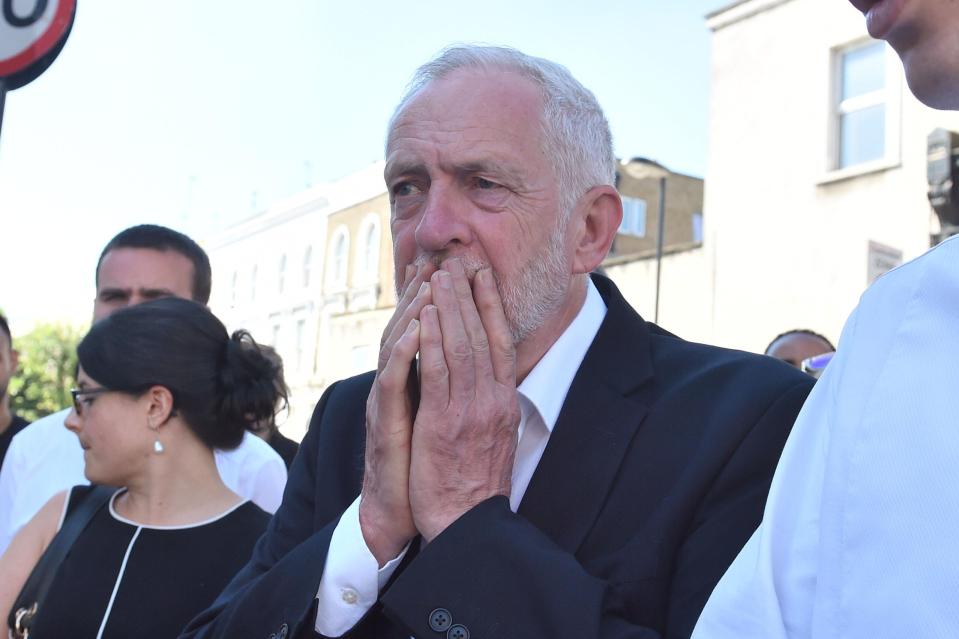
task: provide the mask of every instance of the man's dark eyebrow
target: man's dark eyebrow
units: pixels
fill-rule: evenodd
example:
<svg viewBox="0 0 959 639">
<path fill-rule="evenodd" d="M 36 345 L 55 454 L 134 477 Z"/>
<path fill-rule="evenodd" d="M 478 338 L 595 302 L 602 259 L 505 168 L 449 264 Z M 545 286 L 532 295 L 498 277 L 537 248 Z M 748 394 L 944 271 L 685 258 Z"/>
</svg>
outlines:
<svg viewBox="0 0 959 639">
<path fill-rule="evenodd" d="M 175 295 L 172 290 L 161 288 L 141 288 L 139 290 L 141 297 L 157 298 L 158 297 L 169 297 Z"/>
<path fill-rule="evenodd" d="M 116 296 L 129 296 L 130 294 L 129 288 L 127 289 L 116 287 L 106 287 L 108 288 L 103 288 L 97 293 L 97 297 Z"/>
</svg>

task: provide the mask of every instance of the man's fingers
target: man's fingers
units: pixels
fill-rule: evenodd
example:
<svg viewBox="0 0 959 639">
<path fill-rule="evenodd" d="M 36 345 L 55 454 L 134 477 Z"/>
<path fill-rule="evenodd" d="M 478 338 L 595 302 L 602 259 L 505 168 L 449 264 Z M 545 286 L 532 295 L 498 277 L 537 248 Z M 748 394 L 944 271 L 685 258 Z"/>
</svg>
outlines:
<svg viewBox="0 0 959 639">
<path fill-rule="evenodd" d="M 422 291 L 422 283 L 428 280 L 437 267 L 428 262 L 419 266 L 410 265 L 406 267 L 403 290 L 397 302 L 396 309 L 385 327 L 381 341 L 379 364 L 381 369 L 389 355 L 389 351 L 393 344 L 403 332 L 412 318 L 418 316 L 419 308 L 412 314 L 406 312 L 408 308 Z"/>
<path fill-rule="evenodd" d="M 475 303 L 487 337 L 494 376 L 498 382 L 514 386 L 516 382 L 516 359 L 512 333 L 506 318 L 501 299 L 491 269 L 486 268 L 479 270 L 474 278 L 473 292 Z"/>
<path fill-rule="evenodd" d="M 388 325 L 384 333 L 384 337 L 379 354 L 378 369 L 382 369 L 388 359 L 397 340 L 403 336 L 410 321 L 418 317 L 423 307 L 431 302 L 432 298 L 429 282 L 421 282 L 415 296 L 408 302 L 402 311 L 398 308 L 392 320 L 393 326 Z"/>
<path fill-rule="evenodd" d="M 420 330 L 420 322 L 416 319 L 412 319 L 393 345 L 390 355 L 377 378 L 377 398 L 381 418 L 391 425 L 400 424 L 408 424 L 411 418 L 407 392 L 410 368 L 419 348 Z"/>
<path fill-rule="evenodd" d="M 419 368 L 421 397 L 419 410 L 437 413 L 444 411 L 449 403 L 449 371 L 444 351 L 443 338 L 438 311 L 435 305 L 427 305 L 420 314 L 419 344 Z"/>
<path fill-rule="evenodd" d="M 450 395 L 456 397 L 470 395 L 475 391 L 476 372 L 474 368 L 472 348 L 464 324 L 459 302 L 454 288 L 453 277 L 447 270 L 441 269 L 434 274 L 431 280 L 431 287 L 433 302 L 437 310 L 444 354 L 449 375 Z"/>
<path fill-rule="evenodd" d="M 473 290 L 462 263 L 459 259 L 453 259 L 443 263 L 452 277 L 454 289 L 458 303 L 461 317 L 470 347 L 477 382 L 482 382 L 490 379 L 494 376 L 489 348 L 489 341 L 483 324 L 474 300 Z"/>
</svg>

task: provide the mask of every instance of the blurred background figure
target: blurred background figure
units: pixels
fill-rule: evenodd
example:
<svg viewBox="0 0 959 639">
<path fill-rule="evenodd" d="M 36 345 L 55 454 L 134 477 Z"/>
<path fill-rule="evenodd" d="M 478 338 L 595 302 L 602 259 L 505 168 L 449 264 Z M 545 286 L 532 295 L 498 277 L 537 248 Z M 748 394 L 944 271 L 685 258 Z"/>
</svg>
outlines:
<svg viewBox="0 0 959 639">
<path fill-rule="evenodd" d="M 96 267 L 96 296 L 93 309 L 94 324 L 119 310 L 147 301 L 168 297 L 189 299 L 204 305 L 209 301 L 212 277 L 209 260 L 202 248 L 186 235 L 165 227 L 146 224 L 128 228 L 116 235 L 103 250 Z M 0 554 L 6 548 L 14 534 L 55 494 L 77 484 L 84 483 L 83 452 L 75 436 L 63 427 L 69 410 L 63 410 L 33 422 L 16 436 L 10 444 L 5 464 L 0 469 Z M 286 470 L 282 459 L 263 441 L 251 434 L 245 434 L 234 450 L 216 452 L 216 462 L 221 478 L 236 493 L 250 499 L 271 514 L 279 506 L 286 481 Z"/>
<path fill-rule="evenodd" d="M 286 437 L 279 431 L 276 422 L 276 416 L 288 408 L 289 390 L 284 377 L 282 359 L 273 347 L 265 345 L 256 345 L 262 355 L 271 361 L 276 368 L 277 402 L 273 412 L 269 418 L 259 421 L 256 425 L 253 432 L 269 444 L 274 451 L 282 458 L 288 470 L 291 465 L 299 447 L 297 442 Z"/>
<path fill-rule="evenodd" d="M 269 419 L 283 398 L 278 366 L 261 354 L 247 333 L 238 330 L 231 338 L 223 325 L 204 305 L 169 297 L 121 310 L 94 324 L 78 348 L 80 368 L 67 428 L 80 439 L 88 481 L 117 488 L 108 502 L 95 513 L 58 569 L 29 634 L 36 636 L 172 638 L 195 615 L 208 605 L 247 560 L 270 515 L 226 486 L 217 469 L 213 449 L 234 449 L 258 422 Z M 6 619 L 15 598 L 60 525 L 94 489 L 90 486 L 79 486 L 54 496 L 14 539 L 0 561 L 0 610 Z"/>
<path fill-rule="evenodd" d="M 767 347 L 764 354 L 786 362 L 797 368 L 802 368 L 803 361 L 816 356 L 835 351 L 833 344 L 825 337 L 813 331 L 806 329 L 793 329 L 780 334 L 773 339 Z"/>
<path fill-rule="evenodd" d="M 17 368 L 18 354 L 12 345 L 12 335 L 6 318 L 0 313 L 0 467 L 1 467 L 12 438 L 27 425 L 26 421 L 12 412 L 10 406 L 10 398 L 7 391 L 9 383 Z"/>
</svg>

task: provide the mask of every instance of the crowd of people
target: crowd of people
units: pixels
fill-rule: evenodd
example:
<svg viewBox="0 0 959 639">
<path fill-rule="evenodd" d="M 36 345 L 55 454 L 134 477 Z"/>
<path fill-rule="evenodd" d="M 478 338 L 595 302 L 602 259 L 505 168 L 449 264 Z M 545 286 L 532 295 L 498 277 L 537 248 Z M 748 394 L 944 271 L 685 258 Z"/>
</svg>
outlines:
<svg viewBox="0 0 959 639">
<path fill-rule="evenodd" d="M 5 388 L 17 361 L 8 326 L 0 322 L 0 578 L 0 610 L 14 637 L 339 637 L 432 638 L 830 637 L 959 636 L 959 610 L 953 601 L 959 575 L 948 548 L 957 527 L 955 394 L 945 385 L 956 348 L 942 338 L 953 321 L 954 241 L 879 279 L 850 318 L 835 356 L 818 382 L 797 368 L 836 348 L 807 329 L 782 333 L 762 356 L 688 342 L 641 318 L 598 270 L 622 220 L 609 125 L 593 94 L 559 64 L 502 47 L 454 46 L 419 68 L 387 126 L 385 179 L 391 202 L 397 306 L 383 333 L 377 370 L 332 384 L 319 400 L 300 450 L 279 434 L 274 421 L 287 396 L 280 358 L 241 329 L 231 334 L 206 306 L 210 291 L 210 262 L 194 240 L 164 227 L 143 224 L 121 232 L 104 248 L 97 265 L 92 328 L 80 343 L 73 406 L 25 426 L 10 410 Z M 959 83 L 942 81 L 959 63 L 954 31 L 959 15 L 947 0 L 913 2 L 855 0 L 876 37 L 887 37 L 903 58 L 911 87 L 929 104 L 959 108 Z"/>
</svg>

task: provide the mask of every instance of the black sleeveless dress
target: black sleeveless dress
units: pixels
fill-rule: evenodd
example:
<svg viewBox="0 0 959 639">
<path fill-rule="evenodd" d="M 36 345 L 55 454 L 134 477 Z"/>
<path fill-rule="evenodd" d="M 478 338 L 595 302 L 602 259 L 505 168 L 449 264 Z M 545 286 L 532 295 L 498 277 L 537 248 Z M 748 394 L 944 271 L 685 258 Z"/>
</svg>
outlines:
<svg viewBox="0 0 959 639">
<path fill-rule="evenodd" d="M 168 527 L 142 526 L 120 517 L 113 508 L 115 493 L 107 507 L 102 508 L 79 537 L 58 571 L 30 635 L 32 639 L 100 639 L 174 639 L 191 619 L 208 607 L 249 558 L 256 540 L 265 530 L 270 516 L 249 500 L 212 519 L 188 526 Z M 73 487 L 68 499 L 67 512 L 71 512 L 90 491 L 90 486 Z"/>
</svg>

